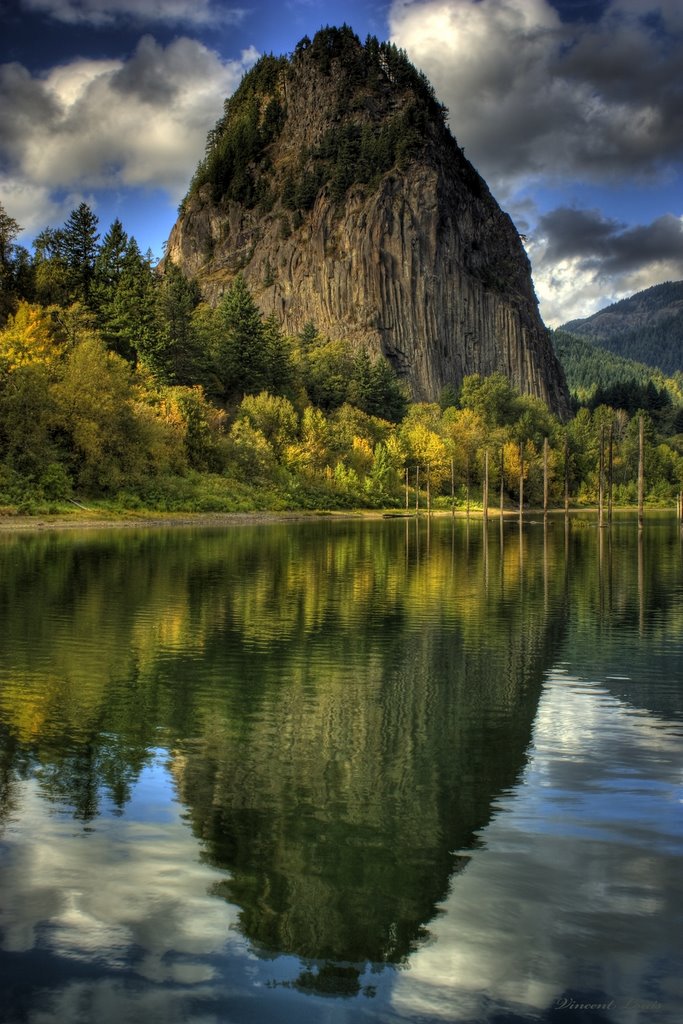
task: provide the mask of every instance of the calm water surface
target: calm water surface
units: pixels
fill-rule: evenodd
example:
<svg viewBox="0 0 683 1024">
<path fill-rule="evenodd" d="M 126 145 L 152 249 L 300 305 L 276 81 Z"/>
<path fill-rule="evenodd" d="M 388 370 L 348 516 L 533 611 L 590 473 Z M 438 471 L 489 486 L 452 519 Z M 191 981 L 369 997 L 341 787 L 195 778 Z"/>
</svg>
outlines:
<svg viewBox="0 0 683 1024">
<path fill-rule="evenodd" d="M 402 1022 L 672 1022 L 683 1021 L 683 878 L 683 544 L 675 521 L 653 514 L 640 541 L 631 516 L 600 532 L 588 515 L 548 526 L 451 521 L 323 522 L 207 530 L 0 535 L 0 1021 L 37 1024 L 108 1022 L 391 1024 Z"/>
</svg>

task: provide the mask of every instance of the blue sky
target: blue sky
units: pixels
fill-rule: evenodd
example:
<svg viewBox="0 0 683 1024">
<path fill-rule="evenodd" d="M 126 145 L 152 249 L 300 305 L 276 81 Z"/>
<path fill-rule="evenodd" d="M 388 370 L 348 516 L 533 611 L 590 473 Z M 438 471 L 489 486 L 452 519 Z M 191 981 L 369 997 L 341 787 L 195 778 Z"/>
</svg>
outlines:
<svg viewBox="0 0 683 1024">
<path fill-rule="evenodd" d="M 207 131 L 220 115 L 223 101 L 262 52 L 286 53 L 323 24 L 349 23 L 363 39 L 368 32 L 395 41 L 428 76 L 450 111 L 450 129 L 526 238 L 543 316 L 552 325 L 590 312 L 642 288 L 683 277 L 683 11 L 680 0 L 395 0 L 385 3 L 243 0 L 0 0 L 3 34 L 0 46 L 0 203 L 24 228 L 25 245 L 46 225 L 58 226 L 83 199 L 97 211 L 103 232 L 117 215 L 142 246 L 160 253 L 203 147 Z"/>
</svg>

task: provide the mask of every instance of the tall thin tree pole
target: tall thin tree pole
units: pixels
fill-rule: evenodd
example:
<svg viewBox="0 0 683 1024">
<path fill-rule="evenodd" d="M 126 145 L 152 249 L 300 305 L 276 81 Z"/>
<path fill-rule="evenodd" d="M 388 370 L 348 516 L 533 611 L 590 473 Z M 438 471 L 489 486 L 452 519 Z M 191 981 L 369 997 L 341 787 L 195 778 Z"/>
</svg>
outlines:
<svg viewBox="0 0 683 1024">
<path fill-rule="evenodd" d="M 569 512 L 569 442 L 568 437 L 565 433 L 564 444 L 564 508 L 565 520 L 568 520 Z"/>
<path fill-rule="evenodd" d="M 483 517 L 484 525 L 486 525 L 488 520 L 489 479 L 489 454 L 488 449 L 485 452 L 484 484 L 483 493 Z"/>
<path fill-rule="evenodd" d="M 519 486 L 519 524 L 522 525 L 523 517 L 524 489 L 524 466 L 523 443 L 520 441 L 519 450 L 520 467 Z"/>
<path fill-rule="evenodd" d="M 407 465 L 405 471 L 405 508 L 407 513 L 409 506 L 409 470 Z"/>
<path fill-rule="evenodd" d="M 466 491 L 466 514 L 468 520 L 470 516 L 470 454 L 468 450 L 467 459 L 467 468 Z"/>
<path fill-rule="evenodd" d="M 638 527 L 639 531 L 643 529 L 644 523 L 644 427 L 644 420 L 642 414 L 639 418 L 639 454 L 638 477 Z"/>
<path fill-rule="evenodd" d="M 605 430 L 603 424 L 600 431 L 599 462 L 598 500 L 598 523 L 599 527 L 604 527 L 604 492 L 605 446 Z"/>
<path fill-rule="evenodd" d="M 500 518 L 502 523 L 504 515 L 504 449 L 501 445 L 500 460 Z"/>
<path fill-rule="evenodd" d="M 454 484 L 455 480 L 454 467 L 454 459 L 452 456 L 450 461 L 451 475 L 451 509 L 452 517 L 454 517 L 455 509 L 455 491 Z"/>
<path fill-rule="evenodd" d="M 544 436 L 543 463 L 543 506 L 544 522 L 547 522 L 548 512 L 548 438 Z"/>
<path fill-rule="evenodd" d="M 608 446 L 608 467 L 607 490 L 607 514 L 608 524 L 610 527 L 612 523 L 613 503 L 613 453 L 614 431 L 614 423 L 612 419 L 610 423 Z"/>
<path fill-rule="evenodd" d="M 419 513 L 419 464 L 416 468 L 416 473 L 415 496 L 415 509 L 416 517 Z"/>
<path fill-rule="evenodd" d="M 428 517 L 431 516 L 431 491 L 430 487 L 431 475 L 431 465 L 428 461 L 427 466 L 427 505 Z"/>
</svg>

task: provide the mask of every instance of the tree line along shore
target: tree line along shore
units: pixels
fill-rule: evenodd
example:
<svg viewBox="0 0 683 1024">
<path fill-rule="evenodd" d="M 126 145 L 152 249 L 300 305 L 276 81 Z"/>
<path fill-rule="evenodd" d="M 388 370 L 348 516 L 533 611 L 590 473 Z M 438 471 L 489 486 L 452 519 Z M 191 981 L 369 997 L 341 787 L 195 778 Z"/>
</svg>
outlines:
<svg viewBox="0 0 683 1024">
<path fill-rule="evenodd" d="M 0 317 L 0 516 L 67 514 L 81 506 L 110 513 L 226 513 L 425 508 L 447 511 L 487 506 L 504 509 L 541 508 L 636 505 L 638 498 L 638 471 L 642 451 L 644 505 L 673 507 L 683 487 L 683 440 L 679 407 L 645 388 L 642 407 L 576 402 L 573 418 L 563 423 L 538 399 L 521 393 L 502 375 L 467 377 L 459 387 L 445 388 L 436 403 L 411 403 L 388 362 L 321 335 L 312 322 L 293 338 L 260 312 L 242 277 L 238 276 L 215 308 L 201 301 L 197 286 L 171 264 L 159 275 L 150 254 L 144 255 L 117 219 L 100 240 L 96 215 L 83 203 L 60 229 L 48 228 L 37 237 L 32 255 L 15 243 L 20 226 L 0 209 L 1 296 Z"/>
</svg>

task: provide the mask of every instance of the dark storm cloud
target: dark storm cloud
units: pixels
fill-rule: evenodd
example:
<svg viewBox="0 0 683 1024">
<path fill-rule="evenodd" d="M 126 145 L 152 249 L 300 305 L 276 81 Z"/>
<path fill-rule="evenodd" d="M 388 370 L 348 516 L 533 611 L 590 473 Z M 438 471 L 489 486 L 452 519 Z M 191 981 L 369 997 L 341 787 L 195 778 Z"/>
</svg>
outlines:
<svg viewBox="0 0 683 1024">
<path fill-rule="evenodd" d="M 17 63 L 0 65 L 0 161 L 5 165 L 14 161 L 21 149 L 23 141 L 36 124 L 49 124 L 54 122 L 59 112 L 59 105 L 46 90 L 42 82 L 34 78 L 26 68 Z"/>
<path fill-rule="evenodd" d="M 393 38 L 403 46 L 434 82 L 439 95 L 450 108 L 452 129 L 472 160 L 496 188 L 504 188 L 529 175 L 569 178 L 581 174 L 594 180 L 657 175 L 665 164 L 683 158 L 683 77 L 680 72 L 683 49 L 683 16 L 670 0 L 612 0 L 596 20 L 564 20 L 547 0 L 394 0 L 390 18 Z"/>
<path fill-rule="evenodd" d="M 121 92 L 134 95 L 141 100 L 154 104 L 170 102 L 183 82 L 182 76 L 169 74 L 166 51 L 150 36 L 145 36 L 140 41 L 135 53 L 112 77 L 111 84 L 114 89 Z M 180 63 L 184 57 L 180 54 L 180 60 L 176 59 L 176 63 Z M 185 63 L 190 63 L 185 57 Z"/>
<path fill-rule="evenodd" d="M 551 265 L 566 259 L 577 260 L 578 267 L 583 270 L 597 270 L 602 277 L 630 273 L 657 263 L 677 264 L 683 277 L 683 222 L 678 217 L 668 214 L 658 218 L 653 223 L 628 228 L 617 221 L 605 218 L 599 211 L 578 210 L 562 207 L 540 217 L 536 234 L 545 240 L 544 264 Z"/>
<path fill-rule="evenodd" d="M 125 20 L 149 24 L 153 23 L 184 24 L 197 27 L 221 24 L 233 24 L 241 20 L 245 13 L 242 9 L 229 7 L 220 2 L 209 0 L 21 0 L 21 6 L 28 12 L 44 14 L 58 21 L 68 24 L 88 24 L 101 27 L 114 25 L 117 21 Z"/>
</svg>

